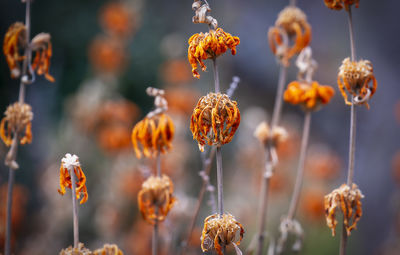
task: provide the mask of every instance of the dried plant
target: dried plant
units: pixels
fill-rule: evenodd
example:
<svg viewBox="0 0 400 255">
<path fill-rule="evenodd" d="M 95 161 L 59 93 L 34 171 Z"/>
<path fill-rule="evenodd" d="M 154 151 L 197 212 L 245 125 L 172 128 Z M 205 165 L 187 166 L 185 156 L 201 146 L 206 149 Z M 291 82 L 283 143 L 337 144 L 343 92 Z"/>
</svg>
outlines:
<svg viewBox="0 0 400 255">
<path fill-rule="evenodd" d="M 59 255 L 92 255 L 92 253 L 89 249 L 85 248 L 83 243 L 79 243 L 78 247 L 74 247 L 70 246 L 67 248 L 60 251 Z"/>
<path fill-rule="evenodd" d="M 92 255 L 123 255 L 123 252 L 119 249 L 117 245 L 113 244 L 105 244 L 103 247 L 94 251 L 93 251 Z"/>
<path fill-rule="evenodd" d="M 358 8 L 359 6 L 359 0 L 324 0 L 325 5 L 329 8 L 335 10 L 341 10 L 344 6 L 346 11 L 347 11 L 350 9 L 351 5 L 355 4 L 355 7 Z"/>
</svg>

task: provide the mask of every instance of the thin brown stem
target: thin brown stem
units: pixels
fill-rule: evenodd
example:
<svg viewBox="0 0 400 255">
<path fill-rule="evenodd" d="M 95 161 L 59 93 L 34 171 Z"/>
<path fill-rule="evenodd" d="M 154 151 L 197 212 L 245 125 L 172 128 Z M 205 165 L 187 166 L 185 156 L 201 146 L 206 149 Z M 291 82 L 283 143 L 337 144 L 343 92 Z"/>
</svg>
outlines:
<svg viewBox="0 0 400 255">
<path fill-rule="evenodd" d="M 351 56 L 351 60 L 354 61 L 356 60 L 356 51 L 354 39 L 353 23 L 352 16 L 351 6 L 349 6 L 348 15 L 349 32 L 350 36 L 350 44 Z"/>
<path fill-rule="evenodd" d="M 157 220 L 156 218 L 153 230 L 152 243 L 152 255 L 157 255 L 158 253 L 158 234 L 159 224 Z M 156 160 L 156 173 L 157 177 L 161 177 L 161 154 L 159 153 L 157 153 Z M 158 217 L 158 208 L 156 208 L 156 214 Z"/>
<path fill-rule="evenodd" d="M 259 202 L 259 209 L 258 218 L 259 226 L 257 242 L 257 246 L 256 255 L 262 255 L 263 251 L 265 237 L 264 234 L 266 227 L 266 219 L 270 181 L 273 173 L 276 162 L 274 162 L 273 152 L 275 151 L 274 145 L 270 143 L 266 146 L 266 165 L 262 180 L 261 191 Z M 286 82 L 287 71 L 287 67 L 281 65 L 279 75 L 277 92 L 271 122 L 271 130 L 278 126 L 281 114 L 283 97 L 284 86 Z"/>
<path fill-rule="evenodd" d="M 6 229 L 5 250 L 5 255 L 10 255 L 11 253 L 11 229 L 12 211 L 13 189 L 13 185 L 15 177 L 15 170 L 9 167 L 8 191 L 7 196 L 7 202 L 6 223 Z"/>
<path fill-rule="evenodd" d="M 219 93 L 220 92 L 220 88 L 219 75 L 217 61 L 215 57 L 211 60 L 213 60 L 214 79 L 215 91 L 215 93 Z"/>
<path fill-rule="evenodd" d="M 217 187 L 218 207 L 218 212 L 220 216 L 222 216 L 224 212 L 223 193 L 223 173 L 222 160 L 222 156 L 221 147 L 217 147 L 216 153 L 217 171 Z"/>
<path fill-rule="evenodd" d="M 305 162 L 308 144 L 310 130 L 311 118 L 311 112 L 307 111 L 305 115 L 304 121 L 302 138 L 301 143 L 299 160 L 297 170 L 297 175 L 296 177 L 294 189 L 288 213 L 288 217 L 291 221 L 292 220 L 294 219 L 299 200 L 300 198 L 301 190 L 303 182 Z"/>
<path fill-rule="evenodd" d="M 296 6 L 296 0 L 290 0 L 289 2 L 290 6 Z"/>
<path fill-rule="evenodd" d="M 79 246 L 79 229 L 78 212 L 78 208 L 76 196 L 76 183 L 74 170 L 71 170 L 70 172 L 71 180 L 71 184 L 73 212 L 73 228 L 74 244 L 74 248 L 78 248 Z"/>
</svg>

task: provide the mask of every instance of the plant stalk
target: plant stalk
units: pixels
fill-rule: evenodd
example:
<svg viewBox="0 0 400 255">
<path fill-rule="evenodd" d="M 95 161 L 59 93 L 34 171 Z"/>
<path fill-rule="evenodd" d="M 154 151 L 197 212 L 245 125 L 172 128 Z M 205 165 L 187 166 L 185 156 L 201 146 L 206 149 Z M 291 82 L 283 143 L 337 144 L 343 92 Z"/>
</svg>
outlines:
<svg viewBox="0 0 400 255">
<path fill-rule="evenodd" d="M 157 220 L 156 218 L 153 230 L 152 243 L 152 255 L 157 255 L 158 253 L 158 233 L 159 225 Z M 156 173 L 157 177 L 161 177 L 161 154 L 159 153 L 157 153 L 156 162 Z M 158 217 L 158 208 L 156 208 L 156 214 Z"/>
<path fill-rule="evenodd" d="M 7 191 L 7 202 L 6 223 L 6 227 L 5 248 L 5 252 L 4 250 L 5 255 L 10 255 L 11 253 L 11 225 L 12 215 L 13 185 L 15 177 L 15 170 L 9 167 L 8 193 Z"/>
<path fill-rule="evenodd" d="M 74 170 L 72 170 L 70 171 L 71 181 L 71 188 L 73 211 L 73 226 L 74 244 L 74 248 L 78 248 L 79 246 L 79 229 L 78 212 L 78 208 L 76 196 L 76 183 Z"/>
</svg>

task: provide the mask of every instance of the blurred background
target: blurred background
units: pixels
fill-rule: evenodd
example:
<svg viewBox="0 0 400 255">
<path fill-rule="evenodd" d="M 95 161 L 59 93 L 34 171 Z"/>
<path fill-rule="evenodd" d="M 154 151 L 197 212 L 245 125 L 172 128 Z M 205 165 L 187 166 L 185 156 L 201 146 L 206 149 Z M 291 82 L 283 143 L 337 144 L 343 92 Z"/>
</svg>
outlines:
<svg viewBox="0 0 400 255">
<path fill-rule="evenodd" d="M 201 156 L 189 130 L 190 115 L 199 97 L 213 89 L 213 75 L 210 61 L 205 61 L 209 71 L 200 73 L 200 81 L 192 77 L 187 59 L 187 40 L 192 34 L 209 30 L 206 25 L 192 23 L 192 1 L 98 0 L 34 0 L 32 7 L 32 35 L 47 31 L 52 36 L 53 52 L 50 71 L 56 81 L 51 83 L 41 77 L 28 87 L 26 100 L 33 108 L 33 143 L 19 148 L 14 198 L 12 246 L 15 254 L 28 255 L 55 254 L 72 244 L 72 211 L 70 197 L 58 195 L 60 159 L 67 153 L 77 154 L 87 177 L 89 201 L 80 206 L 80 241 L 92 250 L 106 243 L 115 243 L 127 254 L 150 254 L 152 227 L 143 221 L 137 207 L 137 195 L 142 183 L 154 170 L 153 160 L 136 160 L 130 141 L 131 128 L 153 108 L 153 98 L 146 96 L 145 89 L 149 86 L 165 89 L 169 105 L 169 114 L 174 120 L 176 132 L 172 151 L 162 157 L 162 170 L 173 180 L 178 201 L 161 228 L 161 254 L 178 254 L 181 242 L 185 239 L 200 187 Z M 378 90 L 370 102 L 370 110 L 358 106 L 355 181 L 364 194 L 362 218 L 349 240 L 349 254 L 399 254 L 400 233 L 400 88 L 396 82 L 400 65 L 398 12 L 399 2 L 393 0 L 384 2 L 364 1 L 353 12 L 357 58 L 371 60 L 378 83 Z M 256 216 L 261 174 L 264 166 L 263 148 L 253 136 L 254 129 L 263 120 L 268 120 L 274 103 L 279 68 L 267 42 L 267 31 L 274 23 L 278 13 L 287 5 L 288 1 L 209 1 L 213 17 L 217 18 L 220 28 L 242 39 L 235 57 L 228 53 L 219 58 L 221 87 L 226 91 L 234 75 L 242 79 L 233 97 L 238 103 L 242 117 L 241 124 L 232 142 L 223 149 L 225 208 L 245 226 L 246 233 L 241 247 L 244 251 L 251 241 L 257 228 Z M 328 10 L 321 1 L 298 1 L 298 5 L 307 15 L 313 31 L 311 46 L 319 66 L 313 78 L 321 83 L 332 85 L 337 92 L 331 103 L 313 115 L 304 186 L 297 216 L 305 231 L 303 254 L 338 254 L 339 236 L 333 238 L 324 218 L 323 196 L 346 181 L 350 108 L 345 105 L 336 85 L 337 70 L 343 59 L 350 55 L 348 28 L 346 12 Z M 303 117 L 303 112 L 296 107 L 284 104 L 282 122 L 289 132 L 290 138 L 279 150 L 281 162 L 273 179 L 268 215 L 268 232 L 277 237 L 280 219 L 287 211 L 295 176 Z M 11 79 L 5 57 L 0 58 L 0 108 L 2 112 L 18 98 L 19 81 Z M 4 0 L 0 2 L 0 34 L 4 35 L 14 21 L 24 21 L 25 5 L 19 1 Z M 205 198 L 188 253 L 201 255 L 200 238 L 203 218 L 213 213 L 208 194 Z M 0 163 L 0 251 L 3 251 L 5 208 L 8 169 Z M 296 79 L 297 68 L 292 64 L 289 69 L 288 82 Z M 1 142 L 0 159 L 5 157 L 8 148 Z M 211 184 L 215 183 L 215 170 L 211 174 Z"/>
</svg>

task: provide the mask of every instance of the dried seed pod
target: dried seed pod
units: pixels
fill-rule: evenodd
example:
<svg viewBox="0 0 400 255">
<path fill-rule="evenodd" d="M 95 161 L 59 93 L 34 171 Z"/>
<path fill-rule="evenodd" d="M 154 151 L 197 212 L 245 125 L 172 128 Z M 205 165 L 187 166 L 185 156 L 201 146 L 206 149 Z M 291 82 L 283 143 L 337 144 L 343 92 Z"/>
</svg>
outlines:
<svg viewBox="0 0 400 255">
<path fill-rule="evenodd" d="M 301 225 L 297 220 L 287 218 L 283 218 L 285 219 L 282 219 L 279 228 L 280 236 L 277 242 L 277 249 L 276 247 L 277 254 L 281 254 L 283 252 L 285 244 L 288 240 L 289 234 L 293 235 L 295 240 L 292 246 L 292 251 L 295 252 L 300 252 L 303 244 L 304 234 L 304 232 Z"/>
<path fill-rule="evenodd" d="M 21 74 L 21 61 L 24 60 L 24 51 L 28 44 L 27 39 L 27 33 L 26 28 L 24 24 L 20 22 L 16 22 L 9 27 L 5 36 L 3 44 L 3 51 L 6 57 L 7 63 L 10 69 L 12 79 L 13 78 L 18 78 Z"/>
<path fill-rule="evenodd" d="M 137 158 L 141 158 L 142 154 L 146 157 L 150 158 L 155 156 L 159 153 L 165 153 L 172 147 L 171 143 L 174 135 L 174 126 L 172 121 L 170 117 L 164 113 L 160 113 L 150 117 L 146 117 L 142 120 L 136 124 L 132 131 L 132 135 L 131 136 L 133 145 Z M 140 149 L 139 144 L 142 144 Z"/>
<path fill-rule="evenodd" d="M 377 81 L 373 73 L 373 67 L 370 61 L 366 60 L 355 61 L 351 61 L 347 58 L 343 60 L 341 67 L 340 65 L 337 81 L 340 91 L 345 100 L 346 105 L 352 105 L 352 103 L 348 101 L 347 96 L 345 88 L 350 95 L 355 97 L 354 100 L 356 104 L 363 104 L 369 109 L 368 101 L 374 94 L 376 90 L 377 86 Z M 373 83 L 370 85 L 371 81 Z"/>
<path fill-rule="evenodd" d="M 300 105 L 306 111 L 313 111 L 318 110 L 321 106 L 329 103 L 335 92 L 333 88 L 329 86 L 325 85 L 320 85 L 318 82 L 314 81 L 311 84 L 306 82 L 298 81 L 292 81 L 288 86 L 284 94 L 284 100 L 289 103 L 296 105 Z"/>
<path fill-rule="evenodd" d="M 269 143 L 271 143 L 274 147 L 278 147 L 279 143 L 283 142 L 288 138 L 288 134 L 284 127 L 275 127 L 273 131 L 271 133 L 271 129 L 268 124 L 264 121 L 257 126 L 257 127 L 254 133 L 254 136 L 265 146 Z"/>
<path fill-rule="evenodd" d="M 222 248 L 230 244 L 234 245 L 235 249 L 239 250 L 238 246 L 243 238 L 245 232 L 243 227 L 231 214 L 225 213 L 223 215 L 215 214 L 208 216 L 204 221 L 204 227 L 202 232 L 201 243 L 201 247 L 203 252 L 215 249 L 218 255 L 223 255 Z"/>
<path fill-rule="evenodd" d="M 3 141 L 7 146 L 11 146 L 14 134 L 17 134 L 17 138 L 22 145 L 32 142 L 31 123 L 33 116 L 32 110 L 30 105 L 24 103 L 22 104 L 17 102 L 9 106 L 8 106 L 5 112 L 5 117 L 1 120 L 0 125 L 0 136 Z"/>
<path fill-rule="evenodd" d="M 335 10 L 341 10 L 343 7 L 344 6 L 346 10 L 347 11 L 348 11 L 351 5 L 355 4 L 355 7 L 358 8 L 359 6 L 359 0 L 324 0 L 325 5 L 329 8 Z"/>
<path fill-rule="evenodd" d="M 296 7 L 292 6 L 288 6 L 282 10 L 279 14 L 274 27 L 270 28 L 268 33 L 269 43 L 271 49 L 273 53 L 283 65 L 288 66 L 290 58 L 297 54 L 310 43 L 311 39 L 311 27 L 307 21 L 307 17 L 302 10 Z M 293 38 L 294 44 L 290 48 L 289 43 L 289 39 Z"/>
<path fill-rule="evenodd" d="M 50 34 L 46 33 L 40 33 L 34 37 L 31 42 L 31 45 L 32 49 L 35 53 L 36 54 L 33 60 L 32 65 L 33 70 L 37 70 L 36 71 L 38 75 L 42 75 L 44 74 L 46 79 L 51 82 L 55 81 L 53 77 L 49 74 L 50 63 L 50 59 L 52 55 L 52 47 Z"/>
<path fill-rule="evenodd" d="M 198 63 L 201 67 L 202 71 L 206 71 L 206 67 L 203 60 L 216 58 L 230 49 L 232 55 L 236 55 L 236 46 L 240 44 L 240 40 L 239 38 L 228 33 L 224 32 L 222 28 L 218 28 L 215 30 L 211 30 L 205 33 L 197 33 L 190 37 L 188 41 L 189 45 L 188 50 L 188 60 L 192 67 L 192 73 L 194 77 L 199 78 L 201 77 L 197 71 Z"/>
<path fill-rule="evenodd" d="M 82 194 L 83 196 L 81 200 L 80 205 L 86 202 L 88 198 L 86 183 L 86 177 L 81 168 L 78 156 L 67 153 L 61 160 L 60 173 L 60 189 L 57 191 L 62 195 L 64 195 L 66 191 L 66 188 L 72 188 L 71 174 L 75 174 L 76 178 L 77 178 L 76 183 L 76 199 L 79 200 Z"/>
<path fill-rule="evenodd" d="M 194 138 L 198 141 L 200 151 L 204 151 L 204 144 L 220 146 L 231 141 L 240 123 L 240 112 L 235 101 L 231 100 L 226 94 L 216 93 L 210 93 L 199 99 L 196 107 L 193 112 L 191 118 L 191 123 L 190 128 Z"/>
<path fill-rule="evenodd" d="M 85 248 L 83 243 L 79 243 L 78 248 L 74 248 L 71 246 L 70 246 L 67 248 L 60 251 L 59 255 L 92 255 L 92 253 L 89 249 Z"/>
<path fill-rule="evenodd" d="M 350 235 L 351 231 L 356 228 L 357 223 L 360 219 L 362 215 L 362 206 L 361 199 L 364 197 L 357 185 L 353 183 L 351 188 L 346 184 L 342 184 L 339 188 L 334 190 L 329 194 L 325 196 L 324 200 L 325 214 L 328 227 L 332 229 L 332 234 L 334 237 L 336 232 L 335 229 L 337 224 L 336 215 L 336 209 L 340 208 L 344 216 L 344 226 L 346 229 L 348 235 Z"/>
<path fill-rule="evenodd" d="M 123 255 L 123 252 L 119 249 L 117 245 L 113 244 L 106 244 L 101 248 L 96 250 L 91 254 L 96 255 Z"/>
<path fill-rule="evenodd" d="M 170 178 L 166 175 L 162 175 L 162 177 L 155 176 L 151 176 L 142 184 L 142 188 L 138 195 L 138 199 L 139 209 L 144 219 L 151 224 L 154 224 L 159 221 L 163 221 L 174 204 L 176 200 L 173 195 L 174 187 L 172 182 Z"/>
</svg>

